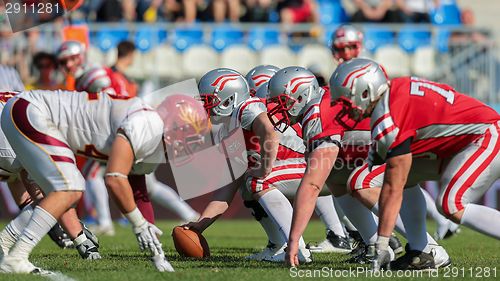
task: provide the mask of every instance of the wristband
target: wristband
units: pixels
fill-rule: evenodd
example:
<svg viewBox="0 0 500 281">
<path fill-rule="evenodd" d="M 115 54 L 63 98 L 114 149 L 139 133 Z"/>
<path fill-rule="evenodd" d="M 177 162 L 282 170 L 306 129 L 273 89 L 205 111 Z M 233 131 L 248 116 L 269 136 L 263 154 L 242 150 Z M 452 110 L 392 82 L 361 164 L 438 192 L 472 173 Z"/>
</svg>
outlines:
<svg viewBox="0 0 500 281">
<path fill-rule="evenodd" d="M 137 207 L 134 210 L 126 214 L 124 214 L 126 218 L 127 218 L 134 228 L 135 228 L 139 227 L 145 223 L 146 223 L 146 221 L 142 214 Z"/>
</svg>

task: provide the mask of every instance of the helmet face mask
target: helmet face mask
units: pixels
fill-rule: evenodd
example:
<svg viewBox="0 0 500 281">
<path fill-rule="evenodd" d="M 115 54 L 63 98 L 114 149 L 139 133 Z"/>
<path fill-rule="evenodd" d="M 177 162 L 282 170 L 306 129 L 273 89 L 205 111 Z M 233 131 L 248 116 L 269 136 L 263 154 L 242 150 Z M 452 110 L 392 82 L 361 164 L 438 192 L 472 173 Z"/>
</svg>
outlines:
<svg viewBox="0 0 500 281">
<path fill-rule="evenodd" d="M 370 115 L 375 105 L 383 94 L 389 89 L 389 80 L 385 71 L 382 66 L 373 61 L 368 59 L 356 58 L 341 64 L 337 68 L 330 78 L 330 86 L 332 101 L 340 100 L 341 98 L 350 100 L 352 104 L 351 107 L 352 117 L 357 119 Z"/>
<path fill-rule="evenodd" d="M 318 82 L 313 74 L 307 69 L 300 67 L 287 67 L 277 72 L 268 82 L 268 104 L 272 104 L 268 114 L 271 120 L 274 121 L 276 130 L 284 130 L 278 127 L 283 123 L 285 127 L 290 126 L 300 118 L 304 112 L 307 104 L 314 98 L 320 96 L 321 92 Z"/>
<path fill-rule="evenodd" d="M 233 70 L 225 68 L 211 70 L 201 78 L 198 84 L 198 88 L 200 93 L 200 97 L 209 116 L 213 121 L 218 122 L 221 118 L 230 116 L 238 106 L 240 104 L 250 97 L 249 88 L 245 78 L 237 72 Z"/>
</svg>

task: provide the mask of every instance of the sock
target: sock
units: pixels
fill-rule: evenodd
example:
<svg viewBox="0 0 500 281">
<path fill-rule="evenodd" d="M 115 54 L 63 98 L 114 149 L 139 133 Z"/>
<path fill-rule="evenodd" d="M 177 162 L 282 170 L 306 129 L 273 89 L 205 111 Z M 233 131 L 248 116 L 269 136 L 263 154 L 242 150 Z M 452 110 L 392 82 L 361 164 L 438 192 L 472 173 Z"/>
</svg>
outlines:
<svg viewBox="0 0 500 281">
<path fill-rule="evenodd" d="M 57 220 L 49 213 L 45 210 L 39 206 L 36 206 L 30 219 L 26 227 L 22 233 L 18 240 L 10 250 L 9 256 L 14 256 L 27 259 L 32 250 L 57 222 Z"/>
<path fill-rule="evenodd" d="M 155 220 L 154 215 L 152 204 L 148 196 L 145 179 L 145 175 L 129 175 L 128 178 L 132 188 L 133 192 L 134 199 L 138 209 L 139 209 L 145 219 L 149 222 L 153 224 Z"/>
<path fill-rule="evenodd" d="M 435 220 L 437 224 L 437 229 L 436 231 L 439 237 L 443 237 L 449 229 L 452 222 L 438 212 L 434 199 L 431 196 L 425 189 L 421 189 L 424 196 L 427 208 L 427 214 L 431 216 L 431 218 Z"/>
<path fill-rule="evenodd" d="M 334 234 L 341 237 L 345 237 L 345 235 L 334 205 L 333 196 L 329 195 L 330 196 L 322 196 L 318 197 L 315 207 L 315 211 L 327 229 L 333 231 Z"/>
<path fill-rule="evenodd" d="M 250 201 L 244 201 L 244 206 L 252 210 L 252 215 L 255 219 L 255 220 L 259 222 L 264 230 L 270 242 L 276 245 L 281 246 L 287 242 L 281 233 L 279 228 L 269 216 L 260 204 L 257 201 L 254 200 Z"/>
<path fill-rule="evenodd" d="M 357 231 L 357 230 L 353 224 L 350 221 L 345 214 L 342 208 L 336 200 L 337 200 L 336 197 L 332 196 L 334 202 L 334 206 L 338 215 L 339 218 L 342 223 L 344 232 L 346 235 L 347 237 L 348 233 L 347 231 L 352 231 L 350 232 Z"/>
<path fill-rule="evenodd" d="M 9 223 L 0 233 L 0 246 L 2 251 L 4 255 L 8 254 L 10 249 L 15 243 L 21 234 L 23 229 L 25 229 L 33 213 L 33 208 L 31 204 L 24 207 L 18 215 L 18 216 L 11 221 Z"/>
<path fill-rule="evenodd" d="M 420 186 L 416 184 L 416 186 L 404 189 L 403 196 L 402 207 L 400 211 L 400 215 L 404 223 L 404 226 L 406 230 L 406 238 L 411 249 L 416 250 L 423 251 L 429 243 L 438 244 L 427 234 L 426 225 L 426 215 L 425 200 Z"/>
<path fill-rule="evenodd" d="M 97 176 L 87 178 L 86 181 L 88 187 L 86 190 L 90 193 L 92 202 L 94 202 L 94 206 L 96 210 L 97 216 L 97 220 L 100 226 L 107 227 L 112 226 L 112 221 L 110 211 L 109 202 L 109 198 L 106 187 L 104 182 L 104 178 L 99 174 L 95 175 Z"/>
<path fill-rule="evenodd" d="M 461 219 L 461 224 L 462 224 L 472 229 L 484 234 L 495 238 L 500 240 L 500 211 L 484 206 L 470 203 L 465 206 L 464 212 Z"/>
<path fill-rule="evenodd" d="M 395 226 L 395 230 L 406 238 L 406 231 L 402 220 L 400 215 L 398 215 L 397 218 Z M 372 208 L 371 210 L 373 214 L 377 217 L 376 219 L 378 222 L 379 208 L 378 201 Z"/>
<path fill-rule="evenodd" d="M 362 203 L 348 194 L 341 196 L 336 198 L 343 210 L 345 214 L 357 229 L 366 244 L 375 244 L 377 237 L 377 222 L 374 218 L 371 211 L 366 208 Z"/>
<path fill-rule="evenodd" d="M 19 207 L 16 202 L 11 193 L 8 184 L 5 182 L 0 182 L 0 192 L 3 198 L 4 198 L 3 203 L 9 214 L 14 215 L 18 214 L 19 212 Z"/>
<path fill-rule="evenodd" d="M 269 191 L 260 198 L 259 202 L 266 212 L 269 215 L 279 228 L 282 236 L 288 241 L 290 233 L 293 213 L 293 209 L 290 203 L 286 197 L 278 190 L 274 188 L 274 190 Z M 299 241 L 299 247 L 305 247 L 305 243 L 302 236 Z"/>
<path fill-rule="evenodd" d="M 156 179 L 153 173 L 146 176 L 146 184 L 150 198 L 156 203 L 168 209 L 172 212 L 176 214 L 184 221 L 188 222 L 196 220 L 199 218 L 199 214 L 193 209 L 184 201 L 180 198 L 178 194 L 170 187 L 162 183 Z"/>
</svg>

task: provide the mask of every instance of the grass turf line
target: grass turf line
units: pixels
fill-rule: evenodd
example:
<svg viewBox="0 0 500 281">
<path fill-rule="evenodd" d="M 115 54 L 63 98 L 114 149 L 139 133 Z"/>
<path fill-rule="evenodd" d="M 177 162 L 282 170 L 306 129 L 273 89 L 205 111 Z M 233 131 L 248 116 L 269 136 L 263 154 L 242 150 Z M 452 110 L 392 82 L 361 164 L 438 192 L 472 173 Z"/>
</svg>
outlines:
<svg viewBox="0 0 500 281">
<path fill-rule="evenodd" d="M 299 279 L 290 277 L 289 269 L 279 264 L 243 260 L 245 256 L 260 250 L 266 243 L 264 233 L 255 221 L 247 220 L 220 220 L 204 233 L 211 248 L 212 258 L 202 261 L 179 257 L 174 248 L 170 234 L 176 222 L 162 221 L 157 224 L 164 232 L 162 239 L 169 260 L 175 268 L 175 273 L 157 273 L 146 255 L 140 252 L 134 235 L 129 227 L 116 226 L 116 235 L 112 237 L 100 237 L 102 261 L 88 261 L 82 260 L 75 249 L 61 250 L 46 236 L 36 248 L 30 260 L 36 265 L 49 270 L 58 271 L 76 280 L 114 280 L 118 281 L 131 280 L 137 281 L 160 280 L 235 280 L 240 281 L 251 280 L 268 281 Z M 500 242 L 462 227 L 462 231 L 459 235 L 442 242 L 452 258 L 452 266 L 465 269 L 465 277 L 471 277 L 467 269 L 479 267 L 497 268 L 497 277 L 485 277 L 485 271 L 480 278 L 479 270 L 474 270 L 475 278 L 451 278 L 455 280 L 500 280 Z M 300 269 L 320 269 L 327 267 L 340 270 L 358 265 L 342 263 L 348 256 L 337 254 L 314 254 L 314 263 L 300 267 Z M 323 241 L 325 233 L 322 224 L 318 221 L 313 221 L 308 227 L 304 236 L 306 241 Z M 0 280 L 18 281 L 31 280 L 50 280 L 45 278 L 26 275 L 12 275 L 0 274 Z M 379 279 L 396 280 L 401 278 L 366 278 L 362 275 L 354 280 L 375 280 Z M 445 273 L 440 271 L 441 278 L 433 278 L 433 280 L 451 280 L 441 276 Z M 427 278 L 402 278 L 406 280 L 427 280 Z M 346 277 L 334 279 L 353 280 Z M 431 234 L 434 228 L 430 222 Z"/>
</svg>

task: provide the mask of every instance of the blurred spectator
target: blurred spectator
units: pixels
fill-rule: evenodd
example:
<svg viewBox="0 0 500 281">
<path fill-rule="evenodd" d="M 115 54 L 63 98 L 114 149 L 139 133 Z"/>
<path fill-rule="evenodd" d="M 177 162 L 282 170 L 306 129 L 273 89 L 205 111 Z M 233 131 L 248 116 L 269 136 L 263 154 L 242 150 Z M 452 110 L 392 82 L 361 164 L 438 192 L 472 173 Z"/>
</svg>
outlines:
<svg viewBox="0 0 500 281">
<path fill-rule="evenodd" d="M 3 91 L 22 91 L 24 90 L 24 86 L 18 72 L 13 67 L 1 64 L 0 65 L 0 90 Z"/>
<path fill-rule="evenodd" d="M 97 12 L 96 19 L 97 21 L 104 22 L 108 22 L 121 21 L 124 15 L 122 8 L 122 2 L 121 4 L 119 0 L 105 0 L 107 1 L 103 1 L 99 8 Z M 129 1 L 131 0 L 125 0 L 125 2 Z"/>
<path fill-rule="evenodd" d="M 159 21 L 160 18 L 162 18 L 162 8 L 163 0 L 150 0 L 147 8 L 142 15 L 142 19 L 144 22 L 148 22 L 150 23 Z"/>
<path fill-rule="evenodd" d="M 215 22 L 221 23 L 225 21 L 227 16 L 231 22 L 238 22 L 240 17 L 240 0 L 210 0 L 213 8 L 213 17 Z"/>
<path fill-rule="evenodd" d="M 468 46 L 471 43 L 479 43 L 487 41 L 488 37 L 484 34 L 479 31 L 475 30 L 469 31 L 471 30 L 465 30 L 455 29 L 451 34 L 449 39 L 450 45 L 455 45 L 456 47 L 460 47 L 456 45 Z M 464 8 L 461 12 L 461 21 L 464 26 L 469 27 L 473 27 L 475 24 L 475 16 L 472 10 L 468 8 Z"/>
<path fill-rule="evenodd" d="M 407 23 L 430 23 L 430 17 L 429 12 L 434 8 L 439 5 L 439 0 L 396 0 L 396 4 L 399 11 L 401 20 Z"/>
<path fill-rule="evenodd" d="M 269 16 L 270 12 L 274 5 L 274 0 L 244 0 L 244 6 L 246 11 L 242 18 L 242 21 L 247 22 L 269 22 Z"/>
<path fill-rule="evenodd" d="M 63 89 L 65 85 L 58 83 L 57 78 L 57 71 L 56 73 L 57 65 L 57 60 L 55 56 L 51 54 L 44 52 L 39 52 L 34 55 L 33 60 L 33 64 L 38 73 L 38 77 L 35 82 L 26 86 L 27 90 L 36 89 L 46 90 L 50 90 Z"/>
<path fill-rule="evenodd" d="M 388 23 L 399 22 L 400 20 L 399 16 L 397 12 L 393 10 L 393 0 L 354 0 L 354 3 L 357 9 L 357 11 L 352 15 L 351 20 L 353 22 L 377 22 Z"/>
<path fill-rule="evenodd" d="M 133 64 L 135 50 L 137 50 L 133 42 L 127 41 L 123 41 L 118 44 L 117 49 L 117 60 L 114 66 L 111 67 L 111 68 L 115 75 L 115 77 L 118 81 L 118 83 L 122 84 L 122 88 L 126 89 L 127 94 L 129 97 L 133 97 L 137 95 L 137 84 L 124 74 L 127 69 Z M 124 93 L 120 93 L 121 95 L 125 95 Z"/>
<path fill-rule="evenodd" d="M 319 16 L 317 13 L 316 0 L 278 0 L 278 6 L 277 8 L 280 14 L 281 22 L 287 24 L 295 23 L 318 22 Z"/>
</svg>

